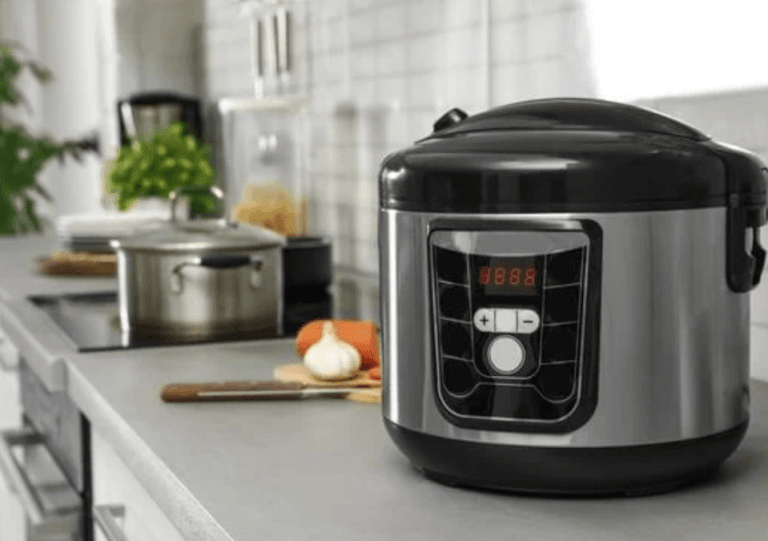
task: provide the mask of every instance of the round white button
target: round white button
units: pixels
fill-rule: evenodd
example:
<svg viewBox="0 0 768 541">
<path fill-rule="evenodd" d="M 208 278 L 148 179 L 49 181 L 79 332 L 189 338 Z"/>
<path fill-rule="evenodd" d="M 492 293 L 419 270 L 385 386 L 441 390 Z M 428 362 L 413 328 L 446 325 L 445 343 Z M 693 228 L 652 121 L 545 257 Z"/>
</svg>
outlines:
<svg viewBox="0 0 768 541">
<path fill-rule="evenodd" d="M 520 368 L 523 364 L 525 357 L 525 351 L 523 346 L 516 338 L 506 335 L 495 337 L 491 343 L 487 351 L 488 360 L 494 369 L 499 372 L 505 374 L 511 374 Z"/>
</svg>

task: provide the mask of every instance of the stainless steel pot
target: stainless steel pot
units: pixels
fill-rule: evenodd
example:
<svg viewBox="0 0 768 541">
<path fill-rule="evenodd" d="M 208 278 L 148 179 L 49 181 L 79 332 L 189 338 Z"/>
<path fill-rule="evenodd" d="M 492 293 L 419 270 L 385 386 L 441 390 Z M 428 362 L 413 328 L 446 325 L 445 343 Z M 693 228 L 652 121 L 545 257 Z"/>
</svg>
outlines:
<svg viewBox="0 0 768 541">
<path fill-rule="evenodd" d="M 283 237 L 261 228 L 234 223 L 223 219 L 177 220 L 176 206 L 182 191 L 171 193 L 171 220 L 161 230 L 112 241 L 118 257 L 120 320 L 123 332 L 203 339 L 282 332 L 282 246 L 285 242 Z M 209 190 L 221 200 L 224 196 L 216 187 Z"/>
</svg>

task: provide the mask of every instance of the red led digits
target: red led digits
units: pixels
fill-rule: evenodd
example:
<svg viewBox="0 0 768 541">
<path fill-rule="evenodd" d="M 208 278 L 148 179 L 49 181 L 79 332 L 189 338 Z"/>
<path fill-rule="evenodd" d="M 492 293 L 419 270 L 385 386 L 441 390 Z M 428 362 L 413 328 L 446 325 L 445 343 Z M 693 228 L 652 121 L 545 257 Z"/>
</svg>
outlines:
<svg viewBox="0 0 768 541">
<path fill-rule="evenodd" d="M 494 282 L 496 285 L 500 285 L 504 284 L 506 275 L 506 268 L 499 266 L 494 269 Z"/>
<path fill-rule="evenodd" d="M 524 282 L 526 286 L 534 286 L 535 284 L 535 279 L 536 273 L 535 269 L 531 268 L 530 268 L 526 270 L 525 278 L 525 282 Z"/>
<path fill-rule="evenodd" d="M 489 265 L 481 267 L 479 273 L 479 283 L 482 285 L 489 285 L 492 281 L 494 285 L 501 286 L 505 285 L 512 286 L 518 286 L 535 287 L 536 283 L 536 272 L 535 268 L 528 268 L 524 270 L 519 267 L 504 266 L 503 264 L 497 264 L 492 269 Z"/>
<path fill-rule="evenodd" d="M 485 285 L 489 284 L 490 280 L 491 272 L 491 270 L 489 266 L 485 266 L 480 269 L 480 284 Z"/>
</svg>

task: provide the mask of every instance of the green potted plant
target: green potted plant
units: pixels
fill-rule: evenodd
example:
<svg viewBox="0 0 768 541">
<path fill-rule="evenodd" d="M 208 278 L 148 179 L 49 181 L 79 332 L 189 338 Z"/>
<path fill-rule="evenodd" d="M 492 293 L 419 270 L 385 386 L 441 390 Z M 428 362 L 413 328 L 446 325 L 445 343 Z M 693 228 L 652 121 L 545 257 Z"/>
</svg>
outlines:
<svg viewBox="0 0 768 541">
<path fill-rule="evenodd" d="M 65 156 L 69 155 L 80 161 L 82 151 L 98 151 L 98 143 L 96 139 L 73 141 L 57 142 L 50 138 L 31 134 L 23 125 L 12 122 L 8 114 L 9 109 L 23 105 L 29 109 L 29 105 L 17 86 L 17 79 L 25 69 L 29 71 L 41 85 L 52 79 L 51 71 L 29 57 L 29 53 L 19 44 L 10 42 L 0 42 L 0 235 L 11 235 L 42 230 L 41 221 L 36 211 L 36 195 L 48 201 L 54 200 L 49 192 L 38 182 L 37 175 L 50 159 L 57 157 L 63 162 Z"/>
<path fill-rule="evenodd" d="M 111 167 L 108 177 L 108 190 L 117 196 L 116 205 L 119 210 L 126 210 L 139 199 L 146 198 L 158 198 L 167 199 L 170 193 L 177 188 L 190 186 L 202 188 L 212 186 L 214 182 L 214 175 L 210 160 L 210 152 L 208 147 L 200 143 L 188 130 L 185 123 L 177 122 L 162 130 L 156 131 L 149 140 L 135 139 L 129 144 L 122 147 Z M 215 203 L 210 197 L 203 195 L 190 196 L 190 214 L 195 215 L 208 215 L 215 211 Z"/>
</svg>

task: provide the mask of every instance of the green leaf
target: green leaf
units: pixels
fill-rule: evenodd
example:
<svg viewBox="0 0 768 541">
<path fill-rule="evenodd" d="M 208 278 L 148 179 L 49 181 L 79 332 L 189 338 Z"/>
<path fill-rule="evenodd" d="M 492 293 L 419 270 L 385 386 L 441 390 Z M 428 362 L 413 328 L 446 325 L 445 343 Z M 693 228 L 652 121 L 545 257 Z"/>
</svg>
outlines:
<svg viewBox="0 0 768 541">
<path fill-rule="evenodd" d="M 0 176 L 0 235 L 12 235 L 16 233 L 15 224 L 17 220 L 17 211 L 7 191 L 3 189 L 4 177 Z"/>
</svg>

